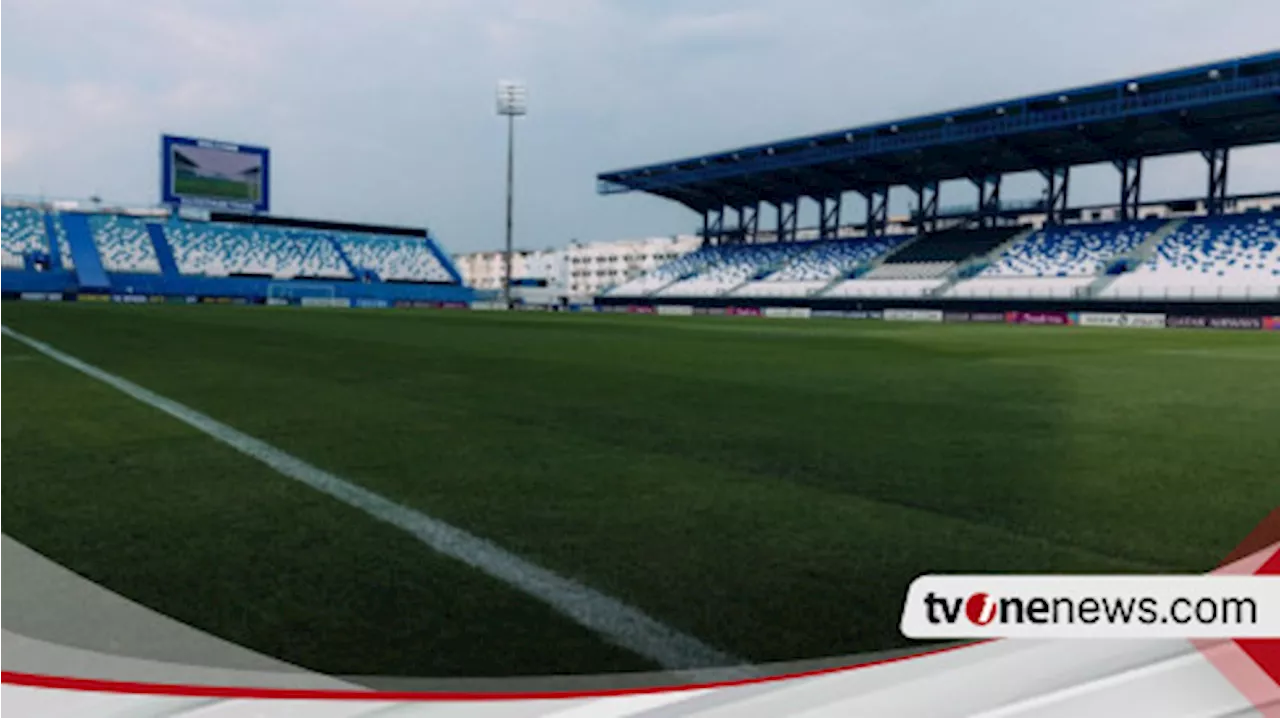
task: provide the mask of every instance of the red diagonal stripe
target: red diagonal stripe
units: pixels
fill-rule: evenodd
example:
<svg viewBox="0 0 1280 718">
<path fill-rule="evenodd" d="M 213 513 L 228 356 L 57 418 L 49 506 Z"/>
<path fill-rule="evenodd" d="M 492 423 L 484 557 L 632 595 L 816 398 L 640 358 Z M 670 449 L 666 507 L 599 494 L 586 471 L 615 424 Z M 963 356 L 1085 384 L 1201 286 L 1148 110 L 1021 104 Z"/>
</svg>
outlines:
<svg viewBox="0 0 1280 718">
<path fill-rule="evenodd" d="M 1280 638 L 1275 639 L 1247 639 L 1237 641 L 1243 651 L 1276 683 L 1280 685 Z M 1280 575 L 1280 548 L 1279 547 L 1255 574 L 1261 575 Z"/>
</svg>

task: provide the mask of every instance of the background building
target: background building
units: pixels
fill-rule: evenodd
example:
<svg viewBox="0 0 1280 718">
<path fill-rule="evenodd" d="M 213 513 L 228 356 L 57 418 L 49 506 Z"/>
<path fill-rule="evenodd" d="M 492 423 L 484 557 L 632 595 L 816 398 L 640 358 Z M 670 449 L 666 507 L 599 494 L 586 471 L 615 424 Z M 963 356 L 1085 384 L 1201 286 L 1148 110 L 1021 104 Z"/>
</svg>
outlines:
<svg viewBox="0 0 1280 718">
<path fill-rule="evenodd" d="M 656 268 L 666 262 L 693 251 L 700 245 L 700 238 L 695 235 L 680 235 L 672 237 L 655 237 L 639 239 L 583 243 L 573 242 L 561 249 L 532 251 L 528 250 L 514 251 L 512 257 L 512 277 L 514 282 L 543 281 L 550 293 L 574 302 L 586 301 L 610 288 L 624 283 Z M 505 272 L 504 256 L 501 250 L 454 255 L 454 260 L 467 285 L 478 290 L 500 290 Z"/>
</svg>

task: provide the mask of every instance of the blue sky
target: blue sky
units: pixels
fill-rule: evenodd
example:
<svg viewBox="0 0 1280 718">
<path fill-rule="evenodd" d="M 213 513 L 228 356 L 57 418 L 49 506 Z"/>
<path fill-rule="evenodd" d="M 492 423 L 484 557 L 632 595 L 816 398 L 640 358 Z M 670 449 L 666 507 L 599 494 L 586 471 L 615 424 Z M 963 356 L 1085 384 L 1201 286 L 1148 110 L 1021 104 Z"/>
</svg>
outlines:
<svg viewBox="0 0 1280 718">
<path fill-rule="evenodd" d="M 694 214 L 672 203 L 642 196 L 599 197 L 593 176 L 610 169 L 1276 49 L 1280 6 L 1275 0 L 740 0 L 168 0 L 4 0 L 2 35 L 2 191 L 147 203 L 157 200 L 159 134 L 169 132 L 267 145 L 273 149 L 273 210 L 275 214 L 430 226 L 452 251 L 498 248 L 502 242 L 505 127 L 493 111 L 496 80 L 522 78 L 530 87 L 530 115 L 518 122 L 517 245 L 538 249 L 567 242 L 689 232 L 697 223 Z M 1200 159 L 1154 160 L 1144 177 L 1149 198 L 1203 193 L 1205 179 Z M 1280 152 L 1270 147 L 1239 152 L 1232 160 L 1232 192 L 1280 190 Z M 1076 174 L 1072 189 L 1080 202 L 1107 201 L 1116 193 L 1115 171 L 1094 167 Z M 1010 185 L 1005 196 L 1038 194 L 1037 184 L 1025 178 Z M 943 204 L 971 202 L 969 189 L 944 187 Z"/>
</svg>

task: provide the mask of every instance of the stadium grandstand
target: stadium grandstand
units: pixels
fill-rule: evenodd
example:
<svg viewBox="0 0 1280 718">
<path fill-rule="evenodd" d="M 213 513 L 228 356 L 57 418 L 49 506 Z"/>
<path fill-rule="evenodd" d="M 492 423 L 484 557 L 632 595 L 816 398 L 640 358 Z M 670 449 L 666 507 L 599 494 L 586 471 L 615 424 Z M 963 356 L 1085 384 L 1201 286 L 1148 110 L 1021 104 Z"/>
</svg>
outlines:
<svg viewBox="0 0 1280 718">
<path fill-rule="evenodd" d="M 74 203 L 6 199 L 3 204 L 3 289 L 5 296 L 35 298 L 40 295 L 107 296 L 123 301 L 165 300 L 246 303 L 301 303 L 322 302 L 387 306 L 397 303 L 466 303 L 473 297 L 452 262 L 427 230 L 215 212 L 197 215 L 164 209 L 86 208 Z"/>
<path fill-rule="evenodd" d="M 1225 301 L 1269 313 L 1280 303 L 1280 195 L 1228 195 L 1228 159 L 1233 148 L 1280 142 L 1280 53 L 1274 52 L 1142 77 L 600 174 L 597 179 L 600 194 L 643 192 L 680 203 L 701 215 L 703 245 L 693 252 L 607 290 L 598 298 L 601 305 L 688 304 L 700 306 L 805 305 L 813 308 L 962 307 L 981 309 L 1116 307 L 1149 303 L 1191 305 Z M 1145 202 L 1142 196 L 1143 163 L 1148 157 L 1200 153 L 1207 169 L 1207 194 L 1177 201 Z M 1113 164 L 1120 178 L 1117 202 L 1105 207 L 1072 207 L 1069 194 L 1072 168 L 1101 163 Z M 1002 201 L 1000 188 L 1006 175 L 1035 171 L 1045 179 L 1043 198 L 1031 201 Z M 939 210 L 939 185 L 956 179 L 971 182 L 978 200 L 972 206 Z M 888 217 L 889 196 L 893 190 L 911 192 L 912 214 L 895 222 Z M 864 197 L 868 211 L 860 223 L 842 222 L 843 199 L 850 194 Z M 802 202 L 818 207 L 819 226 L 809 231 L 796 227 Z M 777 216 L 772 230 L 760 227 L 765 207 Z"/>
</svg>

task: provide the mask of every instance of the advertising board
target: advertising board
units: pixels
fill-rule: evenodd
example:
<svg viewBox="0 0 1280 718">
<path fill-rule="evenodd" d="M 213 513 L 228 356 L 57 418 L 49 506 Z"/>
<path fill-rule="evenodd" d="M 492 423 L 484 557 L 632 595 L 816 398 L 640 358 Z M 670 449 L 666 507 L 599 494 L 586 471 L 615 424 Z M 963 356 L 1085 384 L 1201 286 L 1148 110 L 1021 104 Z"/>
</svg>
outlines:
<svg viewBox="0 0 1280 718">
<path fill-rule="evenodd" d="M 1065 326 L 1073 324 L 1072 316 L 1065 312 L 1033 312 L 1011 311 L 1005 314 L 1006 322 L 1012 324 Z"/>
<path fill-rule="evenodd" d="M 944 323 L 1005 323 L 1006 317 L 1004 313 L 1000 312 L 946 312 L 943 316 Z"/>
<path fill-rule="evenodd" d="M 1253 316 L 1219 316 L 1217 317 L 1210 317 L 1208 321 L 1208 327 L 1215 329 L 1235 329 L 1258 330 L 1263 328 L 1263 321 L 1261 317 Z"/>
<path fill-rule="evenodd" d="M 1114 313 L 1080 312 L 1077 317 L 1079 326 L 1096 327 L 1137 328 L 1166 328 L 1166 315 L 1157 313 Z"/>
<path fill-rule="evenodd" d="M 805 319 L 811 318 L 812 310 L 806 307 L 765 307 L 763 310 L 763 316 L 771 318 L 782 318 Z"/>
<path fill-rule="evenodd" d="M 346 298 L 330 297 L 302 297 L 299 301 L 300 305 L 306 307 L 339 308 L 345 308 L 350 307 L 350 299 Z"/>
<path fill-rule="evenodd" d="M 943 312 L 940 310 L 922 309 L 885 309 L 882 313 L 885 321 L 933 322 L 943 322 Z"/>
<path fill-rule="evenodd" d="M 1235 316 L 1203 316 L 1173 315 L 1166 318 L 1166 326 L 1170 328 L 1231 329 L 1255 330 L 1265 328 L 1265 318 L 1259 317 Z"/>
<path fill-rule="evenodd" d="M 694 313 L 694 308 L 689 305 L 659 305 L 657 308 L 657 314 L 667 316 L 692 316 Z"/>
</svg>

